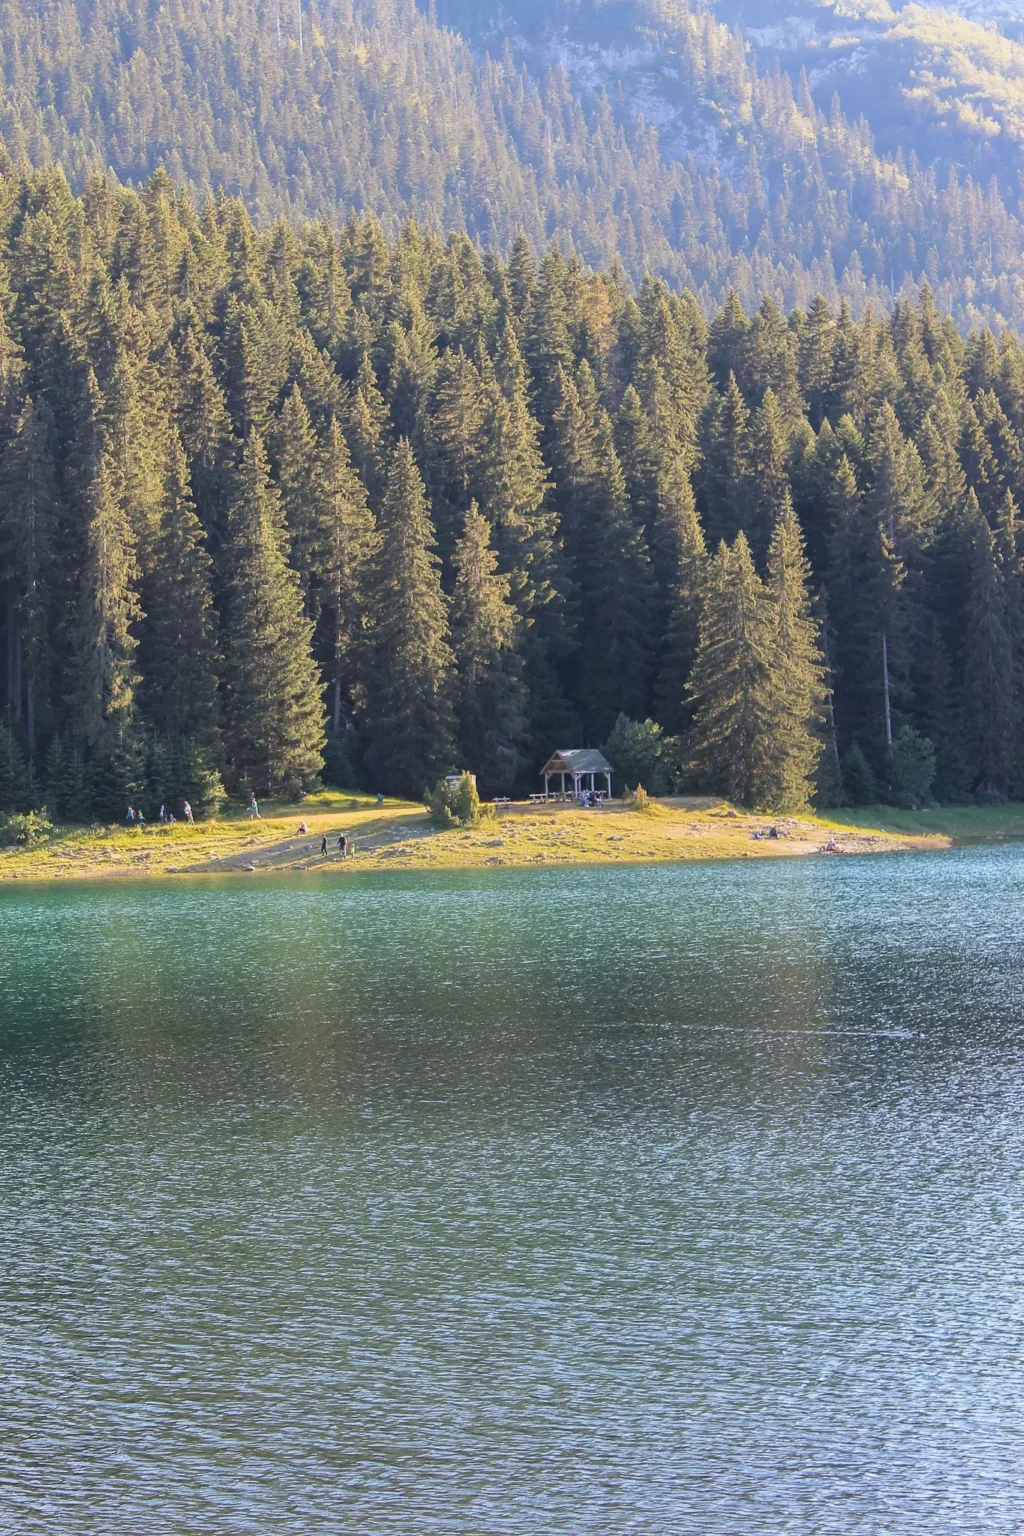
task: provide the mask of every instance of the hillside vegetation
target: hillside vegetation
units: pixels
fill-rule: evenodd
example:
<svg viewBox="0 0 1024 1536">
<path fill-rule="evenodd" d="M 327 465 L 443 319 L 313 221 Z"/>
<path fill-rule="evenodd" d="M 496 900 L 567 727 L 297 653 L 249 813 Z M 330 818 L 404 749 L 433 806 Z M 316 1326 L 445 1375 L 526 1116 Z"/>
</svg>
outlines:
<svg viewBox="0 0 1024 1536">
<path fill-rule="evenodd" d="M 440 15 L 495 52 L 478 51 L 406 0 L 301 0 L 180 0 L 166 9 L 141 0 L 8 0 L 0 10 L 0 134 L 14 162 L 60 163 L 76 191 L 97 166 L 139 186 L 160 165 L 200 203 L 213 191 L 240 195 L 261 226 L 278 216 L 344 219 L 351 208 L 375 215 L 392 236 L 408 215 L 437 231 L 458 230 L 507 254 L 518 229 L 540 250 L 553 238 L 600 268 L 619 260 L 637 281 L 648 271 L 693 292 L 706 315 L 734 288 L 748 308 L 769 292 L 784 306 L 806 305 L 819 290 L 832 304 L 847 296 L 856 314 L 928 278 L 939 305 L 962 325 L 1024 323 L 1024 234 L 1015 204 L 961 172 L 877 154 L 868 122 L 847 119 L 838 105 L 816 106 L 806 82 L 759 71 L 740 38 L 715 18 L 673 0 L 591 7 L 514 7 L 525 49 L 511 52 L 490 4 L 440 7 Z"/>
</svg>

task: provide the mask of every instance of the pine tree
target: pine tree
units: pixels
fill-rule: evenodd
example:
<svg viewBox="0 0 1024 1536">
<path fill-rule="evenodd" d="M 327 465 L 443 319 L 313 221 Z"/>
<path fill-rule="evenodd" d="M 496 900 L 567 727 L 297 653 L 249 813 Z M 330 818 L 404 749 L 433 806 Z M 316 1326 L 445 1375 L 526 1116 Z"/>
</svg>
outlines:
<svg viewBox="0 0 1024 1536">
<path fill-rule="evenodd" d="M 160 520 L 155 540 L 153 569 L 146 586 L 146 617 L 141 634 L 140 661 L 143 678 L 142 699 L 146 720 L 164 736 L 176 740 L 192 740 L 212 752 L 215 746 L 217 718 L 217 637 L 212 595 L 212 567 L 205 536 L 193 503 L 185 453 L 177 433 L 172 431 L 168 446 L 168 462 Z"/>
<path fill-rule="evenodd" d="M 114 490 L 116 475 L 107 455 L 103 452 L 87 496 L 86 554 L 80 579 L 72 642 L 70 716 L 77 735 L 94 746 L 109 736 L 121 744 L 134 723 L 136 690 L 140 680 L 137 668 L 137 626 L 142 615 L 138 591 L 138 573 L 131 527 Z"/>
<path fill-rule="evenodd" d="M 318 581 L 317 570 L 322 539 L 320 523 L 323 493 L 319 480 L 320 461 L 319 446 L 300 389 L 295 385 L 287 396 L 277 424 L 275 442 L 281 506 L 288 539 L 291 565 L 299 577 L 306 616 L 316 622 L 318 599 L 315 589 Z"/>
<path fill-rule="evenodd" d="M 384 790 L 419 798 L 451 764 L 454 747 L 451 697 L 453 657 L 450 649 L 447 605 L 441 587 L 434 535 L 422 481 L 408 442 L 402 439 L 395 449 L 380 512 L 381 547 L 374 568 L 365 714 L 366 760 Z"/>
<path fill-rule="evenodd" d="M 704 490 L 708 536 L 713 545 L 723 540 L 729 544 L 744 525 L 748 515 L 747 489 L 748 485 L 749 415 L 734 375 L 730 373 L 724 394 L 713 398 L 705 414 Z"/>
<path fill-rule="evenodd" d="M 521 750 L 525 727 L 525 701 L 521 660 L 515 650 L 518 616 L 510 597 L 510 579 L 497 573 L 497 557 L 490 544 L 490 527 L 473 504 L 466 514 L 463 535 L 454 552 L 455 581 L 451 601 L 452 644 L 457 667 L 455 696 L 459 761 L 478 774 L 487 791 L 507 791 L 514 783 L 522 761 Z"/>
<path fill-rule="evenodd" d="M 812 788 L 823 743 L 824 669 L 817 622 L 813 619 L 809 589 L 810 568 L 805 556 L 802 533 L 787 495 L 768 549 L 766 586 L 775 614 L 775 658 L 772 682 L 772 728 L 777 754 L 776 783 L 771 792 L 771 804 L 781 807 L 805 806 Z"/>
<path fill-rule="evenodd" d="M 772 807 L 779 783 L 779 754 L 773 734 L 774 714 L 773 681 L 776 664 L 776 622 L 773 605 L 755 569 L 748 543 L 741 531 L 732 548 L 722 543 L 711 561 L 700 623 L 698 647 L 690 683 L 690 696 L 694 711 L 691 745 L 691 763 L 702 785 L 743 805 Z"/>
<path fill-rule="evenodd" d="M 376 524 L 368 505 L 366 490 L 352 466 L 345 439 L 337 420 L 332 418 L 319 478 L 323 499 L 316 546 L 320 583 L 319 590 L 320 620 L 317 636 L 317 653 L 327 690 L 331 736 L 335 741 L 352 727 L 364 666 L 372 565 L 379 548 Z"/>
<path fill-rule="evenodd" d="M 7 621 L 14 675 L 8 678 L 8 696 L 13 706 L 13 720 L 24 725 L 30 749 L 35 747 L 38 707 L 47 701 L 51 660 L 50 627 L 59 508 L 58 493 L 52 447 L 52 419 L 44 402 L 37 406 L 30 397 L 23 406 L 0 471 L 0 577 L 7 591 Z"/>
<path fill-rule="evenodd" d="M 700 619 L 707 576 L 708 557 L 703 534 L 696 512 L 690 480 L 682 461 L 677 461 L 666 475 L 660 490 L 656 532 L 660 566 L 672 572 L 668 588 L 668 603 L 656 695 L 658 718 L 671 735 L 680 735 L 689 727 L 691 716 L 687 690 L 697 648 Z"/>
<path fill-rule="evenodd" d="M 314 783 L 321 768 L 324 737 L 320 679 L 311 654 L 312 626 L 302 613 L 302 595 L 298 577 L 286 561 L 278 496 L 270 478 L 265 450 L 258 434 L 252 431 L 245 446 L 222 555 L 226 599 L 223 626 L 222 708 L 225 758 L 233 787 L 246 787 L 262 795 L 302 793 Z"/>
<path fill-rule="evenodd" d="M 985 795 L 1005 797 L 1009 788 L 1019 722 L 1006 588 L 991 530 L 973 497 L 969 513 L 970 538 L 963 668 L 963 710 L 975 788 Z"/>
<path fill-rule="evenodd" d="M 786 469 L 786 434 L 782 416 L 773 389 L 765 389 L 763 401 L 751 418 L 746 457 L 746 507 L 742 526 L 758 565 L 764 561 L 773 531 L 784 514 L 784 509 L 790 493 Z"/>
</svg>

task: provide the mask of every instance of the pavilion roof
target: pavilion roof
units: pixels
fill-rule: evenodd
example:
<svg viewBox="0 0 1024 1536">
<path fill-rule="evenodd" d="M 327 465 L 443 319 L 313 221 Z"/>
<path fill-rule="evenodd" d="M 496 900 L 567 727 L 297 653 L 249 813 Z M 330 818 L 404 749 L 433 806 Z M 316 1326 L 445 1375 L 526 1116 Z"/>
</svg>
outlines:
<svg viewBox="0 0 1024 1536">
<path fill-rule="evenodd" d="M 600 751 L 593 749 L 562 749 L 555 752 L 542 769 L 540 773 L 612 773 L 612 766 Z"/>
</svg>

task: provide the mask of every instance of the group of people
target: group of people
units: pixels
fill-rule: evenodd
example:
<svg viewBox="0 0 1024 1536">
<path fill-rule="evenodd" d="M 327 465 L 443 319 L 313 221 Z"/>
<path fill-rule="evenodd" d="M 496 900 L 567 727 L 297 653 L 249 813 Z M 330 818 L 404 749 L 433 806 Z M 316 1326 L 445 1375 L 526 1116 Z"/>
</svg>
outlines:
<svg viewBox="0 0 1024 1536">
<path fill-rule="evenodd" d="M 352 845 L 346 835 L 342 832 L 337 839 L 337 845 L 338 851 L 341 857 L 346 858 L 352 850 Z M 328 857 L 329 849 L 327 835 L 323 833 L 321 841 L 321 856 L 324 858 Z"/>
<path fill-rule="evenodd" d="M 136 808 L 129 803 L 126 814 L 126 822 L 128 826 L 143 829 L 147 823 L 141 807 Z M 165 804 L 160 805 L 157 821 L 161 825 L 175 825 L 177 820 L 173 812 L 169 812 Z M 186 824 L 194 825 L 193 811 L 189 801 L 185 800 L 183 804 L 182 819 Z"/>
</svg>

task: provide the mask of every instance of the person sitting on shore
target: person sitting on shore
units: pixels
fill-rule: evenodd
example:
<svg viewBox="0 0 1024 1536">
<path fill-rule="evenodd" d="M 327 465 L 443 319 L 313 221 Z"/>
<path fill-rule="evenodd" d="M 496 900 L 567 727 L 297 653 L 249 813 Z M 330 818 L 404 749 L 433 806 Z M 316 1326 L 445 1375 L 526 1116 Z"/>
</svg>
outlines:
<svg viewBox="0 0 1024 1536">
<path fill-rule="evenodd" d="M 824 852 L 835 853 L 839 851 L 838 844 L 834 835 L 831 835 L 826 843 Z"/>
<path fill-rule="evenodd" d="M 305 820 L 301 820 L 299 824 L 298 831 L 300 835 L 308 835 L 308 826 Z"/>
</svg>

